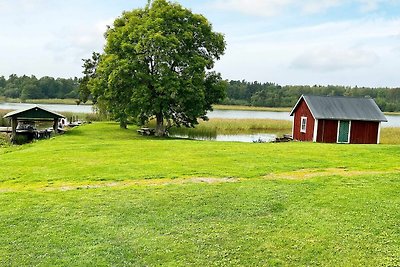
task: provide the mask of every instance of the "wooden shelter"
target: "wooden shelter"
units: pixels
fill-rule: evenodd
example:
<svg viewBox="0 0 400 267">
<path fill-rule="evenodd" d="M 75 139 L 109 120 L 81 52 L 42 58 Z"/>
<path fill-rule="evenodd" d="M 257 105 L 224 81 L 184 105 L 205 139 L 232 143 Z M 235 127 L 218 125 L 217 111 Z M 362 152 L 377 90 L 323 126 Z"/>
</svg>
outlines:
<svg viewBox="0 0 400 267">
<path fill-rule="evenodd" d="M 9 118 L 11 121 L 11 126 L 12 140 L 16 136 L 17 132 L 17 126 L 19 122 L 27 122 L 48 121 L 53 121 L 53 129 L 55 133 L 57 133 L 58 123 L 60 118 L 65 118 L 64 116 L 55 112 L 46 109 L 46 108 L 36 105 L 22 110 L 18 110 L 7 113 L 3 118 Z"/>
<path fill-rule="evenodd" d="M 332 97 L 322 96 L 310 96 L 302 95 L 289 115 L 294 116 L 292 136 L 294 140 L 330 143 L 374 144 L 378 144 L 380 140 L 380 134 L 381 122 L 388 121 L 373 99 L 367 98 L 344 97 L 330 96 Z"/>
</svg>

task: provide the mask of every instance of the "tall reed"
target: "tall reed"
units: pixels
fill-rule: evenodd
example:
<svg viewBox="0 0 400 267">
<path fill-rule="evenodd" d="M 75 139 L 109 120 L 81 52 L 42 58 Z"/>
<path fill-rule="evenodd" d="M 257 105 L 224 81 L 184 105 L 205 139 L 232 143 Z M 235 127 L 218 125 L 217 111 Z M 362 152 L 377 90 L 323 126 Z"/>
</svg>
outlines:
<svg viewBox="0 0 400 267">
<path fill-rule="evenodd" d="M 291 130 L 291 122 L 283 120 L 263 119 L 225 119 L 215 118 L 208 121 L 201 121 L 198 127 L 199 129 L 203 128 L 214 129 L 220 134 L 242 134 L 262 132 L 269 133 L 289 133 Z"/>
<path fill-rule="evenodd" d="M 400 144 L 400 127 L 389 127 L 385 128 L 382 128 L 381 133 L 381 140 L 380 140 L 382 144 Z"/>
<path fill-rule="evenodd" d="M 79 120 L 86 121 L 104 121 L 109 120 L 102 115 L 97 113 L 86 113 L 68 112 L 60 112 L 60 114 L 64 115 L 70 122 L 73 121 Z"/>
<path fill-rule="evenodd" d="M 219 134 L 233 135 L 242 134 L 262 133 L 283 134 L 291 132 L 291 121 L 264 119 L 226 119 L 214 118 L 207 121 L 200 121 L 199 125 L 194 128 L 177 127 L 173 127 L 169 130 L 171 135 L 183 135 L 191 137 L 204 137 L 206 138 L 211 137 L 215 137 Z M 154 127 L 155 123 L 151 121 L 148 126 L 150 127 Z"/>
</svg>

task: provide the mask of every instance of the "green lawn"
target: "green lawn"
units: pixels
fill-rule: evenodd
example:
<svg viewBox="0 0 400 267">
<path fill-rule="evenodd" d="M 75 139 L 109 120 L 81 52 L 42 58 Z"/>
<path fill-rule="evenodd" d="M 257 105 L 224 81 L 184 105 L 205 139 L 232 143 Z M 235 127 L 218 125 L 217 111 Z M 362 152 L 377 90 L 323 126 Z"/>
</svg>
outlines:
<svg viewBox="0 0 400 267">
<path fill-rule="evenodd" d="M 146 138 L 137 135 L 135 129 L 121 130 L 113 123 L 97 123 L 73 129 L 63 136 L 18 147 L 0 147 L 0 266 L 231 266 L 400 266 L 400 145 L 343 145 L 300 143 L 296 142 L 273 144 L 233 143 Z"/>
</svg>

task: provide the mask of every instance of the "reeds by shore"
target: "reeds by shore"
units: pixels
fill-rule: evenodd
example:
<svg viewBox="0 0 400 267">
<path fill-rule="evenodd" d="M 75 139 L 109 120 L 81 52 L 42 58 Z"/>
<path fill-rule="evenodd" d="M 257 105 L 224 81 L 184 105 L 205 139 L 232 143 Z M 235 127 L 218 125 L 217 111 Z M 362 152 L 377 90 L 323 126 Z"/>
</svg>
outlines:
<svg viewBox="0 0 400 267">
<path fill-rule="evenodd" d="M 174 127 L 170 130 L 170 134 L 175 135 L 185 135 L 191 138 L 196 137 L 214 137 L 218 134 L 234 135 L 241 134 L 264 133 L 283 134 L 290 133 L 291 129 L 291 123 L 288 121 L 279 120 L 263 119 L 211 119 L 208 121 L 201 121 L 199 125 L 196 126 L 196 128 L 187 128 L 183 127 L 179 128 Z"/>
<path fill-rule="evenodd" d="M 400 144 L 400 127 L 389 127 L 385 128 L 382 128 L 381 133 L 381 144 Z"/>
</svg>

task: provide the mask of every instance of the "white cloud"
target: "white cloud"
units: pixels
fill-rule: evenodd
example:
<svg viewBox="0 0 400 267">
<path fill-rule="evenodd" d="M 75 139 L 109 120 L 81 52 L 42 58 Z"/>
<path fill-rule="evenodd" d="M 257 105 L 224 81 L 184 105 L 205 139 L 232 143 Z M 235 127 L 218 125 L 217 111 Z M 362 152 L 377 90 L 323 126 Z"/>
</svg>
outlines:
<svg viewBox="0 0 400 267">
<path fill-rule="evenodd" d="M 292 64 L 292 67 L 302 69 L 308 69 L 318 71 L 343 71 L 348 69 L 367 68 L 378 63 L 380 58 L 373 52 L 355 48 L 347 48 L 325 47 L 320 47 L 318 48 L 306 51 L 295 59 Z"/>
<path fill-rule="evenodd" d="M 219 0 L 215 3 L 215 7 L 220 9 L 231 10 L 251 15 L 264 16 L 276 16 L 281 14 L 287 9 L 292 8 L 306 14 L 322 12 L 332 7 L 338 6 L 344 2 L 344 0 L 305 0 L 301 1 L 293 0 Z"/>
<path fill-rule="evenodd" d="M 358 5 L 360 10 L 364 12 L 369 12 L 377 10 L 382 4 L 390 4 L 397 3 L 393 0 L 352 0 L 348 1 L 344 0 L 304 0 L 300 1 L 296 0 L 218 0 L 214 3 L 214 7 L 225 10 L 230 10 L 249 15 L 264 16 L 268 17 L 281 15 L 286 10 L 294 10 L 302 13 L 303 14 L 312 14 L 324 12 L 332 8 L 339 7 L 352 2 Z"/>
<path fill-rule="evenodd" d="M 313 0 L 309 0 L 307 1 L 302 1 L 300 5 L 301 10 L 305 13 L 312 14 L 322 12 L 331 8 L 334 7 L 341 5 L 344 2 L 341 0 L 325 0 L 317 1 Z"/>
<path fill-rule="evenodd" d="M 280 13 L 282 9 L 293 2 L 293 0 L 271 0 L 267 1 L 263 0 L 217 0 L 214 7 L 222 9 L 237 11 L 243 13 L 252 15 L 267 16 L 274 16 Z"/>
<path fill-rule="evenodd" d="M 396 3 L 396 0 L 358 0 L 359 4 L 361 5 L 360 9 L 364 12 L 369 12 L 377 10 L 381 5 L 386 4 L 392 4 Z"/>
<path fill-rule="evenodd" d="M 228 47 L 226 53 L 221 62 L 216 65 L 227 79 L 242 79 L 275 82 L 282 84 L 334 84 L 372 86 L 398 86 L 396 75 L 396 67 L 399 56 L 396 49 L 399 45 L 400 19 L 394 20 L 364 20 L 335 22 L 303 27 L 281 29 L 255 34 L 246 34 L 244 27 L 242 34 L 227 34 Z"/>
<path fill-rule="evenodd" d="M 38 8 L 38 7 L 46 5 L 45 4 L 46 0 L 0 0 L 0 13 L 3 12 L 3 13 L 10 12 L 31 12 Z"/>
<path fill-rule="evenodd" d="M 380 12 L 376 12 L 373 19 L 358 12 L 354 8 L 368 12 L 378 9 L 384 4 L 399 4 L 399 0 L 230 0 L 212 0 L 200 1 L 180 0 L 187 7 L 196 7 L 212 21 L 216 30 L 225 33 L 227 44 L 226 54 L 216 65 L 218 71 L 222 72 L 224 79 L 240 79 L 276 82 L 282 84 L 327 84 L 399 86 L 398 63 L 400 56 L 399 40 L 400 32 L 400 16 L 391 14 L 391 19 L 383 17 Z M 7 75 L 11 73 L 62 76 L 67 77 L 81 74 L 82 58 L 89 58 L 93 51 L 101 51 L 105 41 L 103 35 L 107 24 L 111 24 L 114 18 L 124 10 L 128 10 L 140 1 L 120 0 L 111 2 L 90 0 L 84 1 L 72 0 L 68 1 L 48 0 L 0 0 L 0 21 L 5 27 L 0 28 L 0 63 L 0 75 Z M 309 15 L 320 12 L 327 15 L 323 21 L 331 21 L 321 24 Z M 328 13 L 331 9 L 346 10 L 346 19 L 355 19 L 345 21 L 340 17 L 335 17 L 336 12 Z M 214 4 L 212 9 L 203 3 Z M 243 18 L 240 13 L 251 15 Z M 116 7 L 123 2 L 125 7 Z M 351 6 L 351 10 L 345 8 Z"/>
<path fill-rule="evenodd" d="M 53 60 L 59 62 L 71 62 L 80 67 L 82 63 L 82 58 L 87 58 L 91 56 L 92 52 L 101 52 L 105 42 L 104 36 L 103 35 L 106 30 L 107 26 L 113 22 L 113 19 L 107 19 L 85 26 L 78 28 L 65 29 L 54 35 L 45 46 L 46 50 L 51 51 L 53 56 Z"/>
</svg>

